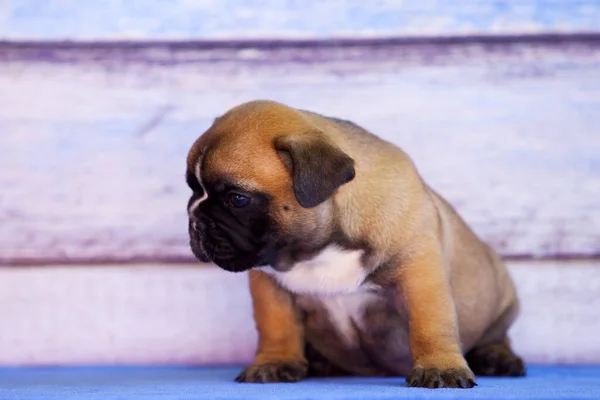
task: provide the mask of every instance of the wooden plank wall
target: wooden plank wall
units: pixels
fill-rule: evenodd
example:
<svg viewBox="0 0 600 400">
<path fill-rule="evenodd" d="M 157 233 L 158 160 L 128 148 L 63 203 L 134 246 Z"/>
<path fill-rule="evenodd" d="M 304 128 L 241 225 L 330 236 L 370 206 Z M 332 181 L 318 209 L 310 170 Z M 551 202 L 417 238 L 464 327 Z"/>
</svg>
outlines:
<svg viewBox="0 0 600 400">
<path fill-rule="evenodd" d="M 0 268 L 0 366 L 108 364 L 208 365 L 223 364 L 248 364 L 252 359 L 257 345 L 246 273 L 233 274 L 214 268 L 200 268 L 190 265 L 146 264 L 126 267 L 89 266 L 49 266 L 34 268 Z M 508 264 L 515 281 L 522 305 L 520 315 L 510 333 L 511 341 L 517 352 L 529 363 L 577 364 L 600 364 L 600 298 L 597 294 L 600 286 L 600 270 L 597 263 L 585 261 L 570 262 L 566 268 L 563 261 L 512 261 Z"/>
<path fill-rule="evenodd" d="M 409 1 L 394 0 L 374 1 L 348 0 L 323 1 L 319 0 L 175 0 L 167 1 L 129 0 L 87 0 L 83 3 L 69 0 L 6 0 L 0 3 L 0 37 L 10 40 L 112 40 L 181 40 L 298 39 L 409 37 L 465 35 L 494 35 L 543 34 L 553 33 L 566 34 L 599 32 L 600 28 L 600 8 L 597 0 L 431 0 Z"/>
<path fill-rule="evenodd" d="M 159 261 L 193 261 L 187 246 L 185 205 L 188 193 L 183 177 L 186 150 L 216 116 L 239 102 L 263 97 L 352 120 L 408 150 L 429 182 L 453 203 L 478 232 L 508 258 L 594 258 L 600 256 L 600 38 L 600 2 L 587 0 L 451 1 L 393 2 L 254 0 L 146 2 L 118 0 L 77 3 L 64 0 L 44 1 L 5 1 L 0 4 L 0 148 L 0 265 Z"/>
<path fill-rule="evenodd" d="M 600 363 L 600 344 L 597 339 L 599 315 L 600 251 L 600 0 L 422 0 L 418 1 L 298 0 L 0 0 L 0 326 L 0 365 L 247 363 L 256 347 L 245 274 L 229 274 L 216 268 L 196 268 L 187 243 L 185 155 L 192 142 L 220 113 L 242 101 L 265 97 L 354 121 L 408 150 L 427 180 L 456 206 L 473 228 L 506 257 L 524 307 L 510 337 L 527 363 Z M 13 268 L 35 264 L 44 268 Z"/>
</svg>

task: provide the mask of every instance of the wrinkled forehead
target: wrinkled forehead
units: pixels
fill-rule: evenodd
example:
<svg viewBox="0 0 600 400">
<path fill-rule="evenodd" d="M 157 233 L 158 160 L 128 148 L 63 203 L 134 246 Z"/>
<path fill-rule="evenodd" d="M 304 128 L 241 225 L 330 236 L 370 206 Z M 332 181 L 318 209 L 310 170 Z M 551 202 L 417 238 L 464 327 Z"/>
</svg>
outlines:
<svg viewBox="0 0 600 400">
<path fill-rule="evenodd" d="M 227 181 L 244 189 L 254 191 L 270 191 L 284 184 L 289 180 L 287 170 L 273 147 L 271 143 L 264 143 L 245 140 L 246 141 L 223 141 L 218 145 L 206 150 L 199 161 L 200 168 L 203 180 L 208 181 L 219 182 Z"/>
<path fill-rule="evenodd" d="M 189 156 L 188 167 L 198 173 L 202 181 L 228 179 L 245 188 L 265 191 L 288 190 L 291 185 L 291 176 L 274 148 L 274 141 L 277 136 L 306 130 L 307 124 L 303 116 L 297 112 L 279 105 L 258 103 L 246 105 L 235 109 L 216 119 L 208 131 L 197 140 Z"/>
</svg>

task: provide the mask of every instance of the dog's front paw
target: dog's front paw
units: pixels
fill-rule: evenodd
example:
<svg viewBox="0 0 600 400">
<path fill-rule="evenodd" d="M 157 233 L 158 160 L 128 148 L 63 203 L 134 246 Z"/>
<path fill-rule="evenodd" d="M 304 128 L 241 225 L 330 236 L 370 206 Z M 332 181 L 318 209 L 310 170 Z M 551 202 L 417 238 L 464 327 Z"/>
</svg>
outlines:
<svg viewBox="0 0 600 400">
<path fill-rule="evenodd" d="M 417 367 L 412 370 L 410 374 L 406 379 L 407 385 L 412 387 L 435 388 L 471 388 L 476 385 L 475 377 L 471 370 L 467 368 L 453 368 L 443 369 L 432 367 L 423 368 L 421 367 Z"/>
<path fill-rule="evenodd" d="M 307 375 L 308 366 L 306 362 L 293 360 L 294 361 L 288 361 L 272 362 L 261 364 L 254 364 L 244 369 L 236 378 L 236 382 L 245 383 L 267 383 L 298 382 Z"/>
<path fill-rule="evenodd" d="M 516 377 L 525 376 L 526 370 L 523 360 L 515 354 L 509 346 L 505 343 L 495 343 L 471 350 L 466 357 L 468 363 L 470 367 L 476 375 L 487 376 L 497 376 Z"/>
</svg>

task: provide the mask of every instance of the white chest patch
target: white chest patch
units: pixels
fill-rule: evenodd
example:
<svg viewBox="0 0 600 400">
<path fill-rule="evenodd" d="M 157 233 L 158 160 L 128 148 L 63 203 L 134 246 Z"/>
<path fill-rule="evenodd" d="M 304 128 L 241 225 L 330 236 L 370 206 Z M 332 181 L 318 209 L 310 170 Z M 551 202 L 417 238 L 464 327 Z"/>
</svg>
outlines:
<svg viewBox="0 0 600 400">
<path fill-rule="evenodd" d="M 353 293 L 333 296 L 326 296 L 318 298 L 320 303 L 326 310 L 329 320 L 342 339 L 348 344 L 356 343 L 356 329 L 362 329 L 364 326 L 363 320 L 365 309 L 369 304 L 381 300 L 380 295 L 375 291 L 358 291 Z"/>
<path fill-rule="evenodd" d="M 289 272 L 278 272 L 269 267 L 262 270 L 273 276 L 283 286 L 292 292 L 299 294 L 326 295 L 346 294 L 356 292 L 363 282 L 368 274 L 361 261 L 363 250 L 345 250 L 333 245 L 324 249 L 312 259 L 297 263 Z"/>
</svg>

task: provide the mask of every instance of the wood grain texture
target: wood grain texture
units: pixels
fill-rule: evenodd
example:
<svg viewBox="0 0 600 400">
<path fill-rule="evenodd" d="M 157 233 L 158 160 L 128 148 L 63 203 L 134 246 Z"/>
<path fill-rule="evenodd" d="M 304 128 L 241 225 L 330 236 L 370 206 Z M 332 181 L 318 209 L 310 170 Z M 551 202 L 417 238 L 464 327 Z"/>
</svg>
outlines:
<svg viewBox="0 0 600 400">
<path fill-rule="evenodd" d="M 0 264 L 164 260 L 193 260 L 187 245 L 186 203 L 189 192 L 184 182 L 185 155 L 193 140 L 209 126 L 213 118 L 239 102 L 265 97 L 330 115 L 351 119 L 407 150 L 431 185 L 452 202 L 476 231 L 507 257 L 599 256 L 600 248 L 600 43 L 592 42 L 559 44 L 482 43 L 320 47 L 295 47 L 193 50 L 193 46 L 173 47 L 38 48 L 3 47 L 0 56 Z"/>
<path fill-rule="evenodd" d="M 75 2 L 68 0 L 41 1 L 37 0 L 5 0 L 0 3 L 0 39 L 14 40 L 154 40 L 277 39 L 326 39 L 344 37 L 484 35 L 512 35 L 527 34 L 600 32 L 600 2 L 596 0 L 464 0 L 460 1 L 440 0 L 402 1 L 392 0 L 367 2 L 356 0 L 323 1 L 317 0 L 245 0 L 197 1 L 183 0 L 161 1 L 129 0 L 90 0 Z"/>
<path fill-rule="evenodd" d="M 246 273 L 232 274 L 213 268 L 197 268 L 187 265 L 167 265 L 143 264 L 138 266 L 60 266 L 40 268 L 0 268 L 0 365 L 135 364 L 246 364 L 252 360 L 257 342 Z M 510 334 L 517 352 L 529 363 L 552 363 L 579 364 L 600 362 L 600 298 L 597 294 L 600 288 L 600 264 L 596 262 L 514 262 L 509 264 L 522 302 L 522 313 Z"/>
</svg>

